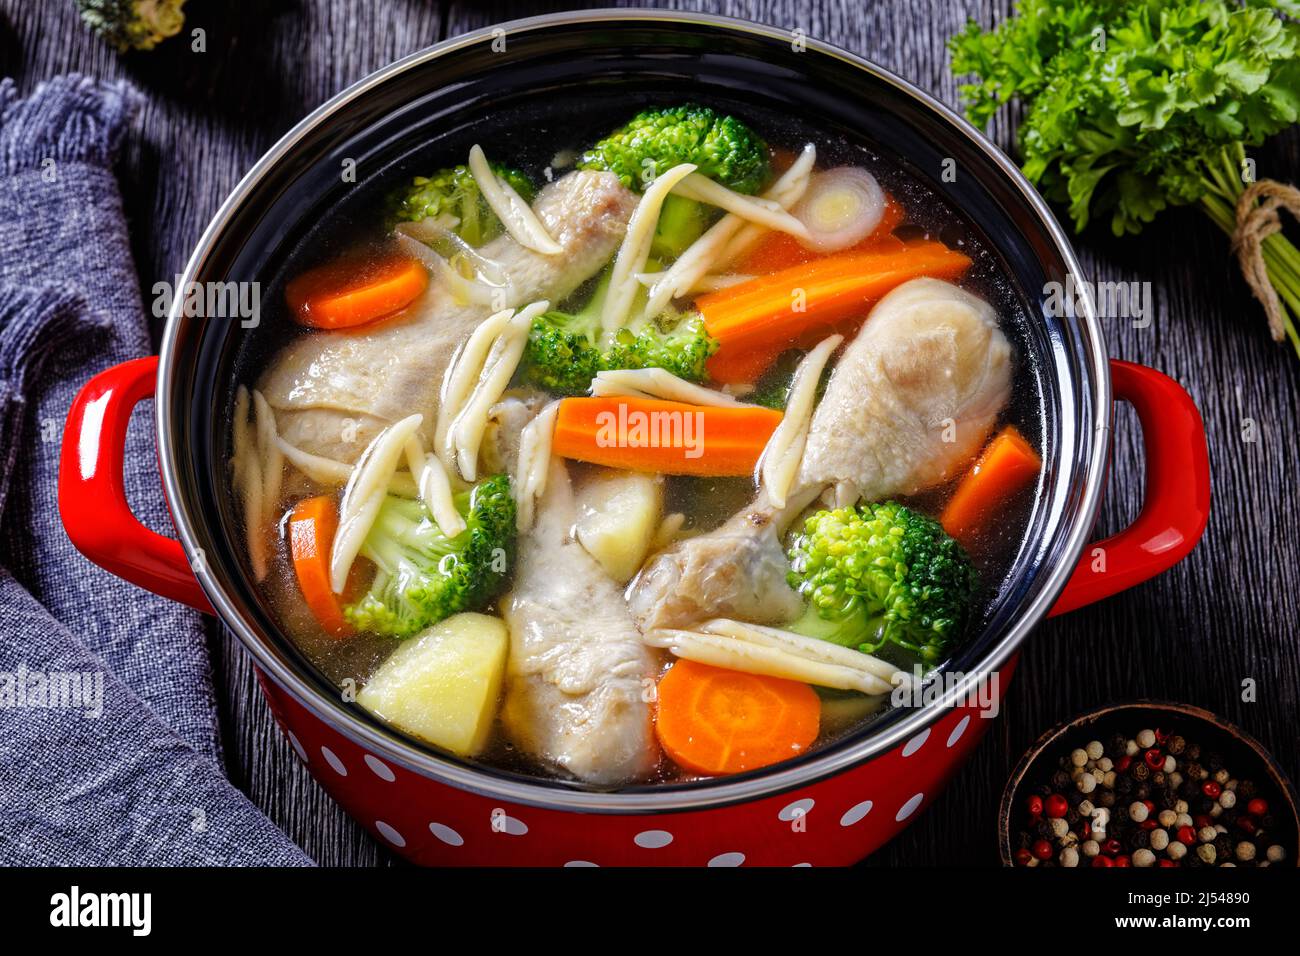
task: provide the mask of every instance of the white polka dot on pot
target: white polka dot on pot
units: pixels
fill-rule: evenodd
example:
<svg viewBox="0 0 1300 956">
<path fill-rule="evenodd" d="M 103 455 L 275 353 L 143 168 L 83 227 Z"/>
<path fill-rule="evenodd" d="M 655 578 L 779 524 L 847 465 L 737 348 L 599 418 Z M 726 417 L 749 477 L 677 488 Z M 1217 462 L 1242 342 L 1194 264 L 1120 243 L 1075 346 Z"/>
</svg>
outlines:
<svg viewBox="0 0 1300 956">
<path fill-rule="evenodd" d="M 927 727 L 907 741 L 901 752 L 902 757 L 909 757 L 918 751 L 926 743 L 931 732 L 931 728 Z"/>
<path fill-rule="evenodd" d="M 384 821 L 376 820 L 375 827 L 384 838 L 398 848 L 403 848 L 406 844 L 405 838 L 393 827 Z"/>
<path fill-rule="evenodd" d="M 745 857 L 744 853 L 732 851 L 720 854 L 710 859 L 707 864 L 708 867 L 739 867 L 744 863 Z"/>
<path fill-rule="evenodd" d="M 459 832 L 449 826 L 435 821 L 429 824 L 428 828 L 433 835 L 444 844 L 454 847 L 459 847 L 463 845 L 465 841 Z"/>
<path fill-rule="evenodd" d="M 564 868 L 599 868 L 599 864 L 584 860 L 572 860 L 563 864 Z"/>
<path fill-rule="evenodd" d="M 872 809 L 874 802 L 868 799 L 856 804 L 848 809 L 841 817 L 840 821 L 841 827 L 849 827 L 855 825 L 868 815 Z"/>
<path fill-rule="evenodd" d="M 529 831 L 528 825 L 521 820 L 507 814 L 499 808 L 493 811 L 491 815 L 490 824 L 493 832 L 514 836 L 525 836 Z"/>
<path fill-rule="evenodd" d="M 364 756 L 364 761 L 371 771 L 379 778 L 387 782 L 395 782 L 395 774 L 384 762 L 369 753 Z"/>
<path fill-rule="evenodd" d="M 790 803 L 779 811 L 778 817 L 781 821 L 788 822 L 792 822 L 807 815 L 815 805 L 815 801 L 811 798 L 804 798 Z"/>
<path fill-rule="evenodd" d="M 309 763 L 309 759 L 308 754 L 298 737 L 291 731 L 287 731 L 287 735 L 292 747 L 300 759 L 304 763 Z"/>
<path fill-rule="evenodd" d="M 665 830 L 648 830 L 638 833 L 634 838 L 634 844 L 644 849 L 658 849 L 668 846 L 674 839 L 673 835 Z"/>
<path fill-rule="evenodd" d="M 924 793 L 916 793 L 902 805 L 896 815 L 896 822 L 901 822 L 905 820 L 913 814 L 924 800 Z"/>
<path fill-rule="evenodd" d="M 349 774 L 347 768 L 342 761 L 331 749 L 326 746 L 321 746 L 320 751 L 326 762 L 338 775 L 346 777 Z"/>
<path fill-rule="evenodd" d="M 961 738 L 967 729 L 972 717 L 968 714 L 961 719 L 956 725 L 950 734 L 945 745 L 949 748 L 953 747 Z"/>
</svg>

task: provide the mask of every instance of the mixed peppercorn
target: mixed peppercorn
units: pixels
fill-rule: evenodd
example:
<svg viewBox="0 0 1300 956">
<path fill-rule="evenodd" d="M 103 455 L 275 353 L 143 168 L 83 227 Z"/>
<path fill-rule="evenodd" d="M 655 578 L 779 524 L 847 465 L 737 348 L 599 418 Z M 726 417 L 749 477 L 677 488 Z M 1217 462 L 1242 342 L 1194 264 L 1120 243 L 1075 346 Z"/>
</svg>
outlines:
<svg viewBox="0 0 1300 956">
<path fill-rule="evenodd" d="M 1116 734 L 1105 743 L 1095 739 L 1063 756 L 1048 781 L 1032 788 L 1015 812 L 1018 827 L 1012 846 L 1015 862 L 1021 866 L 1168 867 L 1229 866 L 1268 866 L 1285 862 L 1288 853 L 1276 833 L 1279 822 L 1253 781 L 1234 777 L 1220 756 L 1177 734 L 1145 728 L 1131 738 Z"/>
</svg>

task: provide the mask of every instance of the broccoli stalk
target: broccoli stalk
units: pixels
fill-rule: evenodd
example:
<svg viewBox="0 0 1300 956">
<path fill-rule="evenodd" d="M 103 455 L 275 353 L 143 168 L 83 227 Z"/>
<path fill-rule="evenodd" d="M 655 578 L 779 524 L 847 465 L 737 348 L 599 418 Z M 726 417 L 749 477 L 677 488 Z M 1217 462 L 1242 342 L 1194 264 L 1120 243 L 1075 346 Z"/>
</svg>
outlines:
<svg viewBox="0 0 1300 956">
<path fill-rule="evenodd" d="M 513 561 L 516 535 L 516 512 L 508 475 L 496 475 L 455 496 L 456 505 L 468 527 L 452 539 L 442 534 L 422 501 L 387 495 L 361 551 L 378 568 L 368 593 L 344 610 L 349 621 L 357 628 L 397 638 L 409 637 L 456 613 L 482 609 L 503 590 Z"/>
<path fill-rule="evenodd" d="M 454 216 L 458 221 L 453 231 L 471 246 L 479 246 L 501 234 L 504 227 L 488 205 L 468 167 L 464 164 L 441 170 L 428 177 L 418 176 L 391 197 L 389 218 L 392 222 L 415 221 L 447 215 Z M 492 162 L 493 172 L 512 187 L 525 201 L 531 202 L 535 194 L 533 183 L 523 172 Z"/>
<path fill-rule="evenodd" d="M 178 33 L 184 22 L 183 7 L 185 0 L 76 0 L 82 20 L 89 29 L 122 52 L 132 49 L 151 50 L 160 42 Z"/>
<path fill-rule="evenodd" d="M 688 381 L 698 382 L 706 378 L 706 361 L 717 350 L 717 342 L 705 330 L 700 315 L 666 316 L 643 324 L 637 328 L 623 328 L 607 339 L 602 337 L 600 315 L 610 276 L 606 270 L 586 304 L 576 313 L 552 311 L 534 319 L 522 363 L 525 379 L 539 388 L 562 395 L 586 394 L 597 372 L 618 369 L 662 368 Z"/>
<path fill-rule="evenodd" d="M 889 642 L 916 654 L 927 664 L 940 663 L 949 648 L 961 638 L 969 618 L 976 575 L 967 552 L 933 519 L 893 501 L 817 512 L 806 519 L 802 532 L 796 536 L 788 552 L 792 565 L 788 582 L 809 600 L 806 611 L 789 629 L 873 654 Z"/>
<path fill-rule="evenodd" d="M 755 194 L 765 185 L 771 173 L 766 143 L 745 124 L 733 116 L 724 116 L 707 107 L 689 104 L 674 107 L 647 109 L 636 115 L 628 124 L 596 143 L 580 157 L 578 168 L 613 171 L 628 188 L 641 191 L 659 175 L 680 164 L 694 163 L 702 174 L 740 193 Z M 706 230 L 715 212 L 711 208 L 680 196 L 670 195 L 664 204 L 653 241 L 652 254 L 664 258 L 675 258 Z"/>
</svg>

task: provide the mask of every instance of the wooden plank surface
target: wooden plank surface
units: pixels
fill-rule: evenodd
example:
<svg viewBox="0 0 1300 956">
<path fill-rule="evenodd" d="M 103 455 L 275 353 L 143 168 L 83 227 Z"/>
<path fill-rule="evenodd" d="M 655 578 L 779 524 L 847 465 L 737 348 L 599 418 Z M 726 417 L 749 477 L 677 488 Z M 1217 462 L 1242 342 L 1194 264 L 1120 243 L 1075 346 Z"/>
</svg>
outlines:
<svg viewBox="0 0 1300 956">
<path fill-rule="evenodd" d="M 1061 719 L 1105 701 L 1147 696 L 1196 703 L 1238 722 L 1272 748 L 1293 779 L 1300 770 L 1300 641 L 1296 636 L 1300 613 L 1300 493 L 1295 446 L 1300 427 L 1300 361 L 1268 339 L 1263 317 L 1231 265 L 1225 238 L 1193 211 L 1170 212 L 1138 238 L 1118 240 L 1094 230 L 1077 242 L 1086 270 L 1096 280 L 1152 281 L 1157 315 L 1148 329 L 1108 322 L 1109 354 L 1160 368 L 1188 387 L 1206 417 L 1215 499 L 1210 527 L 1200 548 L 1176 570 L 1141 588 L 1043 625 L 1028 643 L 1003 713 L 976 756 L 925 815 L 868 864 L 993 864 L 996 802 L 1011 767 L 1039 733 Z M 149 54 L 120 58 L 79 27 L 69 1 L 0 0 L 0 71 L 28 90 L 44 77 L 68 71 L 131 79 L 149 95 L 139 129 L 129 140 L 119 169 L 143 291 L 178 272 L 221 199 L 262 152 L 305 113 L 348 84 L 396 58 L 446 37 L 498 21 L 563 8 L 542 3 L 423 3 L 416 0 L 190 0 L 187 28 L 203 27 L 207 51 L 200 53 L 178 38 Z M 323 865 L 383 865 L 394 861 L 330 801 L 291 754 L 256 688 L 248 657 L 235 641 L 213 634 L 230 775 L 271 818 Z M 985 25 L 1007 14 L 1010 0 L 757 0 L 664 5 L 734 15 L 806 32 L 877 61 L 955 106 L 956 94 L 943 41 L 971 15 Z M 1120 411 L 1101 531 L 1114 531 L 1138 512 L 1143 488 L 1141 438 L 1131 413 Z M 1260 176 L 1300 179 L 1300 139 L 1294 133 L 1258 154 Z M 1259 685 L 1255 703 L 1242 702 L 1240 684 L 1249 677 Z M 990 132 L 1006 148 L 1010 126 L 1001 121 Z M 1247 419 L 1255 422 L 1256 441 L 1242 440 Z"/>
</svg>

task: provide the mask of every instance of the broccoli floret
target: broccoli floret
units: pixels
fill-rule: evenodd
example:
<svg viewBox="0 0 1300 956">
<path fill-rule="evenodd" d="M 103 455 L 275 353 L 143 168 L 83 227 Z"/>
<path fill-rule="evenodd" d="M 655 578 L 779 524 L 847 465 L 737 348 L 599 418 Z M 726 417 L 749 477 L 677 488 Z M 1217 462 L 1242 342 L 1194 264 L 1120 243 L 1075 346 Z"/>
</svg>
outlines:
<svg viewBox="0 0 1300 956">
<path fill-rule="evenodd" d="M 468 167 L 464 164 L 441 170 L 428 177 L 415 177 L 409 185 L 390 197 L 390 222 L 415 221 L 450 214 L 459 220 L 454 232 L 472 246 L 478 246 L 500 235 L 504 227 L 488 205 Z M 494 173 L 508 184 L 527 202 L 531 202 L 535 194 L 535 187 L 526 174 L 498 163 L 490 163 Z"/>
<path fill-rule="evenodd" d="M 962 636 L 970 614 L 976 579 L 972 562 L 960 544 L 944 532 L 936 520 L 893 501 L 818 511 L 806 519 L 802 532 L 795 537 L 788 553 L 792 566 L 788 582 L 810 601 L 805 614 L 790 627 L 794 631 L 873 653 L 889 642 L 916 654 L 926 663 L 938 663 Z"/>
<path fill-rule="evenodd" d="M 624 126 L 585 151 L 578 162 L 578 168 L 613 171 L 627 187 L 642 191 L 655 177 L 682 163 L 694 163 L 698 172 L 740 193 L 753 194 L 763 187 L 771 173 L 766 143 L 743 122 L 704 106 L 688 105 L 644 110 Z M 664 258 L 675 258 L 703 233 L 716 213 L 712 208 L 677 195 L 670 195 L 665 201 L 653 240 L 652 254 Z"/>
<path fill-rule="evenodd" d="M 752 194 L 762 188 L 770 174 L 767 146 L 747 125 L 734 117 L 722 115 L 709 107 L 687 104 L 675 107 L 647 109 L 639 113 L 625 126 L 600 141 L 582 154 L 578 166 L 584 169 L 608 170 L 616 173 L 627 187 L 641 191 L 657 176 L 682 163 L 694 163 L 700 173 L 738 192 Z"/>
<path fill-rule="evenodd" d="M 83 21 L 92 31 L 122 52 L 132 49 L 151 50 L 160 42 L 178 33 L 184 22 L 183 7 L 185 0 L 76 0 Z"/>
<path fill-rule="evenodd" d="M 397 638 L 409 637 L 455 613 L 482 609 L 503 590 L 513 563 L 516 538 L 516 510 L 508 475 L 496 475 L 455 496 L 456 505 L 468 527 L 453 539 L 443 535 L 422 501 L 389 495 L 385 499 L 361 552 L 377 565 L 377 573 L 368 593 L 344 610 L 349 621 L 357 628 Z"/>
<path fill-rule="evenodd" d="M 702 318 L 695 314 L 686 316 L 668 315 L 634 328 L 621 329 L 607 341 L 602 340 L 600 314 L 609 280 L 608 270 L 584 307 L 576 313 L 552 311 L 537 317 L 533 322 L 522 363 L 525 380 L 538 387 L 560 395 L 585 395 L 596 372 L 617 369 L 662 368 L 688 381 L 699 382 L 706 378 L 706 361 L 718 349 L 717 341 L 705 330 Z"/>
</svg>

